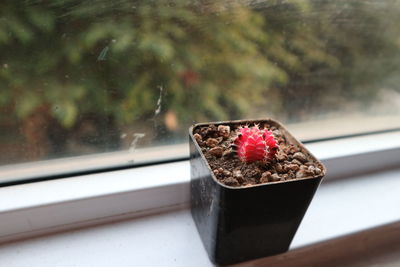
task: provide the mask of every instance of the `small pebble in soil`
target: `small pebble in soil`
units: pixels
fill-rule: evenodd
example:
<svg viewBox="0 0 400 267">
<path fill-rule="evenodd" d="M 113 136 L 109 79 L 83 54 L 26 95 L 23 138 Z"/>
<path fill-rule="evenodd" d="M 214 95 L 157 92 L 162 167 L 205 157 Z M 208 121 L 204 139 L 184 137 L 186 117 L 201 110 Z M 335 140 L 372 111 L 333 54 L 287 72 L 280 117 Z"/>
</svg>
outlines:
<svg viewBox="0 0 400 267">
<path fill-rule="evenodd" d="M 230 126 L 220 125 L 219 125 L 217 129 L 218 129 L 219 136 L 223 137 L 225 139 L 229 138 L 230 134 Z"/>
<path fill-rule="evenodd" d="M 212 148 L 207 152 L 210 153 L 210 154 L 215 156 L 218 157 L 222 157 L 223 153 L 223 148 L 218 146 Z"/>
<path fill-rule="evenodd" d="M 227 177 L 232 175 L 232 173 L 230 171 L 226 170 L 224 170 L 223 173 L 223 175 Z"/>
<path fill-rule="evenodd" d="M 303 164 L 302 163 L 296 159 L 293 159 L 292 162 L 292 164 L 295 164 L 299 166 Z"/>
<path fill-rule="evenodd" d="M 192 136 L 195 138 L 195 139 L 199 144 L 202 143 L 202 138 L 200 134 L 197 133 Z"/>
<path fill-rule="evenodd" d="M 307 171 L 308 171 L 307 167 L 303 165 L 304 166 L 300 166 L 300 168 L 296 173 L 296 178 L 303 178 L 307 176 Z"/>
<path fill-rule="evenodd" d="M 290 153 L 288 154 L 293 154 L 297 152 L 298 150 L 294 145 L 290 144 L 287 149 L 287 151 Z"/>
<path fill-rule="evenodd" d="M 236 179 L 232 177 L 229 177 L 223 180 L 223 181 L 226 185 L 231 186 L 237 186 L 241 185 L 239 183 Z"/>
<path fill-rule="evenodd" d="M 244 179 L 242 172 L 239 170 L 234 170 L 233 173 L 233 177 L 239 181 L 243 181 Z"/>
<path fill-rule="evenodd" d="M 300 152 L 296 152 L 295 154 L 294 152 L 293 158 L 298 160 L 299 161 L 303 163 L 307 161 L 307 160 L 306 156 L 302 153 Z"/>
<path fill-rule="evenodd" d="M 280 173 L 284 171 L 282 165 L 279 163 L 278 162 L 275 166 L 276 171 L 279 173 Z"/>
<path fill-rule="evenodd" d="M 273 182 L 280 181 L 281 179 L 278 174 L 274 173 L 273 175 L 272 173 L 270 180 Z"/>
<path fill-rule="evenodd" d="M 206 142 L 206 144 L 207 146 L 212 148 L 218 145 L 219 143 L 220 142 L 216 139 L 214 138 L 208 138 Z"/>
<path fill-rule="evenodd" d="M 262 174 L 262 175 L 260 179 L 260 183 L 266 183 L 273 180 L 271 178 L 271 175 L 272 177 L 271 172 L 267 171 L 263 173 Z"/>
<path fill-rule="evenodd" d="M 255 169 L 251 169 L 247 174 L 248 176 L 253 177 L 260 177 L 261 175 L 261 170 L 258 168 L 253 168 Z"/>
<path fill-rule="evenodd" d="M 276 156 L 277 160 L 280 161 L 284 161 L 288 159 L 288 156 L 285 154 L 281 152 L 278 152 Z"/>
<path fill-rule="evenodd" d="M 236 177 L 238 177 L 243 176 L 240 170 L 234 170 L 233 172 L 233 176 Z"/>
<path fill-rule="evenodd" d="M 288 171 L 296 171 L 300 169 L 299 165 L 295 164 L 290 164 L 288 165 L 284 165 L 286 166 L 285 170 Z"/>
<path fill-rule="evenodd" d="M 312 165 L 310 165 L 307 170 L 306 169 L 307 174 L 313 175 L 315 172 L 315 167 Z"/>
</svg>

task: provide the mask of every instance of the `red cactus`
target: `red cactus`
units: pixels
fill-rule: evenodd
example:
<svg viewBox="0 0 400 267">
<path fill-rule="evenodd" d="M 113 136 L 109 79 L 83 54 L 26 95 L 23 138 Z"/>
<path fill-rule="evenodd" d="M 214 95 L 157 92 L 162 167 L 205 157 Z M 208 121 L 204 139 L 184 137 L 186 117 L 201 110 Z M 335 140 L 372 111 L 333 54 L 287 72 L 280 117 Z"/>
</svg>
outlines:
<svg viewBox="0 0 400 267">
<path fill-rule="evenodd" d="M 276 141 L 271 131 L 264 129 L 259 129 L 259 125 L 254 125 L 256 126 L 250 128 L 247 126 L 239 128 L 239 132 L 237 137 L 234 142 L 237 147 L 237 152 L 240 159 L 245 162 L 251 162 L 265 160 L 271 160 L 274 156 L 278 150 L 278 146 Z"/>
</svg>

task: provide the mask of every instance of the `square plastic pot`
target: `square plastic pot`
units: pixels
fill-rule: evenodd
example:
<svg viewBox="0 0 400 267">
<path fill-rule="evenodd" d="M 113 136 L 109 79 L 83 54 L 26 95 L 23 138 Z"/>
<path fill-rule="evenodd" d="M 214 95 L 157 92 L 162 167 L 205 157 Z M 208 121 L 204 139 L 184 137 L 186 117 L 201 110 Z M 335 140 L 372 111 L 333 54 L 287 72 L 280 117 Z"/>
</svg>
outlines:
<svg viewBox="0 0 400 267">
<path fill-rule="evenodd" d="M 196 124 L 189 129 L 190 141 L 191 189 L 191 213 L 205 248 L 211 261 L 216 264 L 227 265 L 286 252 L 319 185 L 326 171 L 322 163 L 318 160 L 277 121 L 266 119 L 268 120 L 242 121 L 231 121 Z M 265 123 L 277 127 L 289 142 L 298 145 L 303 153 L 319 164 L 322 171 L 320 175 L 306 178 L 257 185 L 250 187 L 230 187 L 219 182 L 214 175 L 193 135 L 196 128 L 213 124 L 217 126 L 221 124 L 233 126 L 245 125 L 247 123 Z"/>
</svg>

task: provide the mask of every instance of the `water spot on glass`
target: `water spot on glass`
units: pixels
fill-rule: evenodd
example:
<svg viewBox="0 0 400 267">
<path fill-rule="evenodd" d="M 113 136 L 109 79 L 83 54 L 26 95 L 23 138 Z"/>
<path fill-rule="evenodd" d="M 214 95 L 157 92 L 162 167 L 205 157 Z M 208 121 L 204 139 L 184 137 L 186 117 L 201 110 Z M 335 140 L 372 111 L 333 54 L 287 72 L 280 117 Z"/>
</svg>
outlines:
<svg viewBox="0 0 400 267">
<path fill-rule="evenodd" d="M 6 62 L 4 65 L 3 63 L 3 68 L 7 69 L 9 66 Z"/>
<path fill-rule="evenodd" d="M 160 92 L 159 95 L 159 97 L 157 101 L 157 107 L 155 111 L 155 116 L 159 114 L 161 110 L 162 97 L 163 87 L 161 86 L 158 87 Z"/>
<path fill-rule="evenodd" d="M 65 78 L 68 79 L 69 79 L 69 75 L 65 75 Z"/>
<path fill-rule="evenodd" d="M 103 48 L 99 55 L 97 59 L 97 61 L 105 61 L 106 59 L 106 58 L 109 48 L 108 46 L 107 46 Z"/>
<path fill-rule="evenodd" d="M 120 136 L 121 139 L 125 139 L 127 136 L 127 134 L 126 133 L 122 133 Z"/>
<path fill-rule="evenodd" d="M 116 39 L 112 39 L 111 41 L 112 43 L 116 43 Z"/>
<path fill-rule="evenodd" d="M 137 145 L 139 141 L 139 140 L 145 136 L 145 133 L 135 133 L 131 136 L 133 136 L 133 139 L 130 145 L 129 150 L 130 153 L 134 153 L 135 149 L 136 150 Z"/>
</svg>

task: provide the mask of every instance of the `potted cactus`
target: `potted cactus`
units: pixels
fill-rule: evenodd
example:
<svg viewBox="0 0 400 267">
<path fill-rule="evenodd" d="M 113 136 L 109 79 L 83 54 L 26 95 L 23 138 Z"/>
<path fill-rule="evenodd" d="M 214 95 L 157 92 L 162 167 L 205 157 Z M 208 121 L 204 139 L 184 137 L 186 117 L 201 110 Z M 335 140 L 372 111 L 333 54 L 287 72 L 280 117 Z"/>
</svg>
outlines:
<svg viewBox="0 0 400 267">
<path fill-rule="evenodd" d="M 267 120 L 234 121 L 196 124 L 190 128 L 191 206 L 192 215 L 205 248 L 212 262 L 225 265 L 286 252 L 311 201 L 326 171 L 322 163 L 317 159 L 277 121 L 266 119 Z"/>
</svg>

